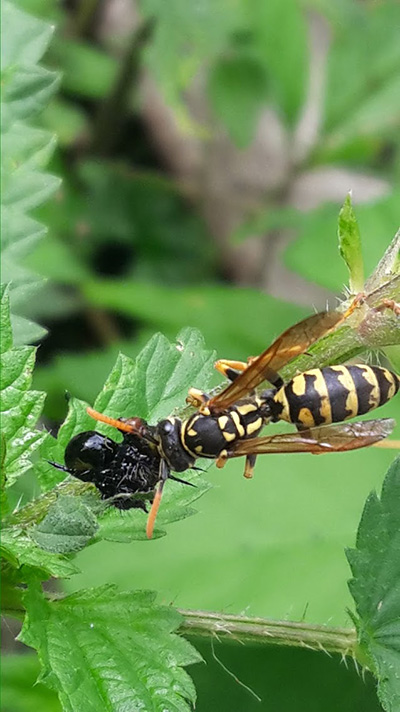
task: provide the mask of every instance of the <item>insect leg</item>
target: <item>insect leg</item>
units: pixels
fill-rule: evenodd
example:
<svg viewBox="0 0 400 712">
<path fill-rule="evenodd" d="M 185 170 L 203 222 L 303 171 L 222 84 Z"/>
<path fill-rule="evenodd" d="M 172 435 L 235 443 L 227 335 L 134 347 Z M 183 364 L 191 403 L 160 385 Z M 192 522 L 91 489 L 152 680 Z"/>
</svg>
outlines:
<svg viewBox="0 0 400 712">
<path fill-rule="evenodd" d="M 161 459 L 160 465 L 159 476 L 159 480 L 156 489 L 154 498 L 151 507 L 147 521 L 146 528 L 146 534 L 148 539 L 152 538 L 156 518 L 161 501 L 163 490 L 165 483 L 169 476 L 170 472 L 169 468 L 165 460 Z"/>
<path fill-rule="evenodd" d="M 257 457 L 258 456 L 254 454 L 250 454 L 246 456 L 244 475 L 245 478 L 250 479 L 253 477 L 253 473 Z"/>
<path fill-rule="evenodd" d="M 373 307 L 374 311 L 378 312 L 383 311 L 386 309 L 393 311 L 396 316 L 400 316 L 400 304 L 392 299 L 384 298 L 377 306 Z M 361 292 L 356 295 L 352 303 L 346 313 L 347 315 L 352 313 L 356 307 L 363 304 L 366 300 L 368 296 L 365 292 Z"/>
<path fill-rule="evenodd" d="M 186 398 L 186 403 L 196 408 L 198 408 L 202 405 L 206 404 L 210 400 L 210 396 L 204 392 L 196 388 L 190 388 L 188 392 L 188 396 Z"/>
<path fill-rule="evenodd" d="M 236 380 L 255 360 L 255 357 L 249 357 L 247 363 L 237 361 L 222 359 L 218 360 L 214 365 L 215 368 L 232 382 Z M 284 383 L 279 374 L 273 370 L 268 368 L 265 374 L 265 379 L 269 381 L 275 388 L 280 388 Z"/>
<path fill-rule="evenodd" d="M 247 368 L 248 364 L 244 362 L 224 359 L 220 359 L 215 362 L 214 368 L 231 381 L 233 381 Z"/>
<path fill-rule="evenodd" d="M 220 469 L 224 467 L 226 463 L 228 458 L 228 454 L 226 450 L 223 450 L 216 459 L 216 467 Z"/>
<path fill-rule="evenodd" d="M 389 309 L 393 311 L 396 316 L 400 316 L 400 304 L 396 302 L 392 299 L 383 299 L 381 303 L 376 308 L 375 306 L 375 311 L 382 311 L 385 309 Z"/>
</svg>

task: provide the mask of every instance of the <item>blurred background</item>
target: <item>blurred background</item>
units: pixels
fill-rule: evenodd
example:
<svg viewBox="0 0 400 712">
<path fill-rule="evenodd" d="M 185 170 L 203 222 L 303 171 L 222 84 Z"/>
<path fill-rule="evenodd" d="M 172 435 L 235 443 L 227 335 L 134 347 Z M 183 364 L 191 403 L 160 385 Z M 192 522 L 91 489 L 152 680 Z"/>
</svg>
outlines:
<svg viewBox="0 0 400 712">
<path fill-rule="evenodd" d="M 17 312 L 42 326 L 34 387 L 48 392 L 44 422 L 55 429 L 66 414 L 65 391 L 92 403 L 120 351 L 134 358 L 155 330 L 173 340 L 184 325 L 200 328 L 208 347 L 220 357 L 239 359 L 259 352 L 286 327 L 329 302 L 333 308 L 348 279 L 337 249 L 337 216 L 350 189 L 361 231 L 367 275 L 372 271 L 399 226 L 400 173 L 400 4 L 395 1 L 200 0 L 88 0 L 57 3 L 46 0 L 19 0 L 24 9 L 57 25 L 44 65 L 61 73 L 61 88 L 40 117 L 40 124 L 59 136 L 50 171 L 63 179 L 55 197 L 34 213 L 50 230 L 23 264 L 35 284 L 39 275 L 47 279 L 33 298 L 17 304 Z M 66 584 L 68 590 L 114 581 L 124 588 L 151 588 L 160 592 L 160 600 L 186 607 L 349 626 L 346 608 L 352 604 L 345 584 L 349 574 L 342 547 L 353 545 L 357 525 L 367 493 L 380 484 L 393 455 L 388 452 L 373 450 L 320 459 L 309 456 L 271 456 L 259 462 L 254 482 L 243 481 L 239 462 L 207 474 L 214 487 L 199 503 L 199 515 L 171 526 L 165 539 L 125 546 L 107 543 L 88 548 L 77 557 L 83 573 Z M 320 662 L 312 653 L 241 651 L 216 643 L 217 655 L 264 698 L 261 707 L 223 671 L 203 643 L 208 668 L 193 670 L 199 693 L 198 709 L 351 710 L 379 710 L 372 689 L 351 670 L 338 669 L 338 660 Z M 393 402 L 380 411 L 383 416 L 399 415 L 399 405 Z"/>
</svg>

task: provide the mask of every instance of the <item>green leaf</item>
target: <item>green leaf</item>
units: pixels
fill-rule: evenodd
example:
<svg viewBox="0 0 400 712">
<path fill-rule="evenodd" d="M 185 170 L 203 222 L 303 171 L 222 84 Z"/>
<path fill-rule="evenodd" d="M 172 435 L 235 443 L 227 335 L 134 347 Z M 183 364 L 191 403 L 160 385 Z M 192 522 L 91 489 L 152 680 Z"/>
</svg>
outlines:
<svg viewBox="0 0 400 712">
<path fill-rule="evenodd" d="M 209 384 L 212 366 L 215 356 L 213 352 L 206 349 L 203 338 L 196 330 L 187 328 L 179 332 L 175 343 L 170 343 L 162 334 L 155 334 L 134 361 L 121 354 L 94 405 L 95 409 L 115 417 L 128 417 L 134 415 L 144 418 L 154 424 L 177 408 L 182 407 L 188 390 L 195 381 L 198 387 L 206 388 Z M 104 432 L 115 434 L 115 430 L 105 426 Z"/>
<path fill-rule="evenodd" d="M 56 694 L 37 681 L 40 671 L 40 665 L 37 655 L 33 654 L 2 655 L 1 674 L 2 700 L 3 709 L 15 712 L 32 712 L 36 710 L 42 712 L 61 712 L 61 707 Z"/>
<path fill-rule="evenodd" d="M 346 270 L 343 262 L 337 259 L 337 243 L 334 236 L 337 229 L 337 221 L 338 205 L 325 205 L 309 214 L 304 216 L 299 224 L 299 231 L 297 239 L 290 245 L 285 254 L 285 262 L 289 268 L 297 272 L 307 279 L 331 290 L 337 293 L 341 291 L 347 280 Z M 365 269 L 366 274 L 371 273 L 376 267 L 388 247 L 389 241 L 398 228 L 399 217 L 398 210 L 400 192 L 397 188 L 391 195 L 373 203 L 357 205 L 357 219 L 362 237 Z M 321 265 L 329 265 L 329 269 L 321 269 Z"/>
<path fill-rule="evenodd" d="M 397 126 L 400 112 L 400 76 L 394 76 L 386 81 L 380 90 L 375 90 L 375 94 L 367 99 L 358 107 L 354 107 L 336 129 L 326 137 L 325 146 L 329 151 L 336 151 L 356 138 L 359 141 L 367 137 L 381 140 L 386 136 L 394 134 Z"/>
<path fill-rule="evenodd" d="M 268 74 L 276 99 L 288 122 L 293 125 L 304 100 L 307 75 L 307 27 L 303 8 L 297 0 L 253 0 L 248 5 L 247 11 L 250 25 L 259 57 L 263 60 L 264 67 Z"/>
<path fill-rule="evenodd" d="M 63 68 L 62 85 L 66 91 L 92 99 L 100 99 L 108 95 L 112 90 L 117 77 L 119 64 L 114 57 L 90 44 L 62 38 L 56 37 L 51 46 L 49 54 L 50 59 L 55 66 Z"/>
<path fill-rule="evenodd" d="M 244 56 L 238 56 L 219 60 L 212 70 L 209 78 L 208 93 L 212 107 L 216 115 L 222 122 L 236 145 L 241 148 L 246 147 L 253 139 L 259 114 L 267 95 L 267 79 L 265 71 L 257 60 Z"/>
<path fill-rule="evenodd" d="M 261 352 L 269 341 L 279 334 L 284 326 L 295 322 L 307 314 L 306 310 L 286 303 L 252 289 L 214 286 L 167 287 L 149 282 L 128 282 L 124 280 L 99 280 L 91 280 L 82 286 L 85 296 L 94 304 L 115 310 L 120 313 L 139 318 L 153 329 L 159 329 L 170 338 L 174 336 L 182 324 L 190 324 L 200 330 L 208 344 L 219 344 L 220 350 L 219 357 L 226 358 L 245 358 L 249 355 Z"/>
<path fill-rule="evenodd" d="M 20 637 L 23 642 L 37 650 L 42 668 L 41 680 L 58 692 L 64 712 L 96 712 L 100 710 L 120 710 L 125 709 L 149 711 L 175 710 L 181 712 L 189 711 L 189 704 L 195 702 L 195 690 L 192 682 L 182 667 L 200 661 L 200 657 L 189 643 L 175 634 L 181 620 L 180 615 L 172 608 L 154 604 L 154 594 L 147 592 L 119 592 L 114 585 L 89 590 L 52 602 L 45 599 L 38 584 L 31 582 L 25 598 L 27 617 Z"/>
<path fill-rule="evenodd" d="M 394 370 L 398 373 L 400 372 L 400 345 L 389 346 L 385 350 L 385 354 L 388 358 Z"/>
<path fill-rule="evenodd" d="M 175 108 L 182 109 L 180 94 L 195 76 L 205 61 L 209 63 L 225 48 L 230 34 L 240 23 L 241 5 L 237 0 L 202 0 L 197 3 L 186 2 L 186 0 L 172 0 L 167 4 L 161 0 L 144 0 L 141 6 L 142 12 L 147 18 L 156 20 L 152 41 L 146 52 L 147 62 L 166 98 Z"/>
<path fill-rule="evenodd" d="M 148 174 L 136 175 L 128 171 L 120 164 L 102 164 L 87 161 L 80 166 L 79 175 L 89 196 L 83 209 L 83 222 L 95 243 L 108 243 L 110 239 L 131 248 L 134 243 L 135 264 L 129 272 L 138 279 L 143 276 L 172 284 L 204 281 L 209 275 L 213 254 L 208 235 L 202 221 L 190 210 L 175 187 L 157 175 Z M 69 217 L 67 213 L 63 218 L 62 231 Z M 178 251 L 179 261 L 175 258 Z"/>
<path fill-rule="evenodd" d="M 39 548 L 30 536 L 21 529 L 15 527 L 2 529 L 2 546 L 7 553 L 18 562 L 18 571 L 15 572 L 19 581 L 27 581 L 32 574 L 32 571 L 27 570 L 27 567 L 34 567 L 37 575 L 37 570 L 43 572 L 42 578 L 46 579 L 52 576 L 62 578 L 68 577 L 76 573 L 78 569 L 73 563 L 63 556 L 57 554 L 46 552 Z"/>
<path fill-rule="evenodd" d="M 40 548 L 53 553 L 62 554 L 74 553 L 82 549 L 94 536 L 98 528 L 96 517 L 81 499 L 71 496 L 60 496 L 54 505 L 50 507 L 44 519 L 29 533 Z"/>
<path fill-rule="evenodd" d="M 47 397 L 45 407 L 46 416 L 55 421 L 61 421 L 65 416 L 67 407 L 64 395 L 65 391 L 73 393 L 75 397 L 93 403 L 117 358 L 119 352 L 129 354 L 131 358 L 135 358 L 141 349 L 152 336 L 154 332 L 146 331 L 129 340 L 113 342 L 107 346 L 96 349 L 74 353 L 64 353 L 57 356 L 43 367 L 37 366 L 34 372 L 34 387 L 47 392 Z"/>
<path fill-rule="evenodd" d="M 88 121 L 86 115 L 81 107 L 76 104 L 60 98 L 55 98 L 49 104 L 44 111 L 39 120 L 42 127 L 51 132 L 57 134 L 58 144 L 62 147 L 67 147 L 75 144 L 80 140 L 82 136 L 88 133 Z"/>
<path fill-rule="evenodd" d="M 15 346 L 20 346 L 26 343 L 30 343 L 38 341 L 47 334 L 47 330 L 30 320 L 14 314 L 11 316 L 11 320 L 14 342 Z"/>
<path fill-rule="evenodd" d="M 48 24 L 28 15 L 17 8 L 15 3 L 4 0 L 2 10 L 2 17 L 3 21 L 2 26 L 4 34 L 2 45 L 2 67 L 3 71 L 19 65 L 34 65 L 38 63 L 46 50 L 54 29 Z"/>
<path fill-rule="evenodd" d="M 396 136 L 399 112 L 399 69 L 400 55 L 397 30 L 400 20 L 400 7 L 396 1 L 390 0 L 384 3 L 369 6 L 353 3 L 342 3 L 328 65 L 328 85 L 326 91 L 325 131 L 327 144 L 332 148 L 359 141 L 360 136 L 369 137 L 382 148 L 387 137 Z"/>
<path fill-rule="evenodd" d="M 383 708 L 389 712 L 398 711 L 400 704 L 400 679 L 398 673 L 400 669 L 400 458 L 397 458 L 389 469 L 384 482 L 380 500 L 374 492 L 367 499 L 357 534 L 356 549 L 348 550 L 347 555 L 353 576 L 349 584 L 350 590 L 356 604 L 358 630 L 361 662 L 365 659 L 371 663 L 378 680 L 378 692 Z"/>
<path fill-rule="evenodd" d="M 339 214 L 339 223 L 338 227 L 339 247 L 340 253 L 348 268 L 349 272 L 349 284 L 351 293 L 356 294 L 364 289 L 364 271 L 361 247 L 361 238 L 359 229 L 353 208 L 350 195 L 348 195 Z"/>
<path fill-rule="evenodd" d="M 24 305 L 28 302 L 33 291 L 39 287 L 42 280 L 24 265 L 24 259 L 45 232 L 44 228 L 26 214 L 51 196 L 59 184 L 59 180 L 43 171 L 53 151 L 55 144 L 54 136 L 48 132 L 31 126 L 28 122 L 43 109 L 58 84 L 58 75 L 37 65 L 48 45 L 53 29 L 49 24 L 32 17 L 21 10 L 8 0 L 4 0 L 2 7 L 2 83 L 3 87 L 2 102 L 2 127 L 1 131 L 2 151 L 1 165 L 2 169 L 2 194 L 1 198 L 2 226 L 2 281 L 11 283 L 12 310 L 20 317 L 24 316 Z M 25 343 L 40 338 L 45 331 L 20 318 L 16 322 L 17 333 L 16 338 L 17 343 Z"/>
<path fill-rule="evenodd" d="M 30 456 L 38 447 L 45 437 L 45 433 L 34 428 L 42 410 L 45 394 L 30 390 L 35 354 L 34 347 L 25 346 L 13 347 L 11 325 L 9 313 L 9 297 L 8 290 L 3 287 L 1 297 L 1 328 L 2 332 L 1 349 L 1 367 L 0 382 L 2 421 L 2 430 L 5 452 L 3 460 L 4 475 L 7 487 L 11 485 L 23 472 L 30 468 Z"/>
</svg>

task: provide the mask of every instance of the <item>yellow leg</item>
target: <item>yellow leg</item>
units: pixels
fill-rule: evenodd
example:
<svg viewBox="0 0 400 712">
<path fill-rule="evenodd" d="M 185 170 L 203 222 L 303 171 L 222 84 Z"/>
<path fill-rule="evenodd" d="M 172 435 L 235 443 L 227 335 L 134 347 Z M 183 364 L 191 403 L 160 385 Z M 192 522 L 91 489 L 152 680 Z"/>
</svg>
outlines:
<svg viewBox="0 0 400 712">
<path fill-rule="evenodd" d="M 226 451 L 222 451 L 216 460 L 216 466 L 220 469 L 224 467 L 227 461 L 228 457 L 227 453 Z"/>
<path fill-rule="evenodd" d="M 186 403 L 196 408 L 201 408 L 199 407 L 209 402 L 210 396 L 202 391 L 198 389 L 194 388 L 189 388 L 188 395 L 186 399 Z"/>
<path fill-rule="evenodd" d="M 222 374 L 231 380 L 233 380 L 230 375 L 231 370 L 234 374 L 236 376 L 247 368 L 248 364 L 244 362 L 240 361 L 231 360 L 225 359 L 220 359 L 214 363 L 214 368 Z"/>
</svg>

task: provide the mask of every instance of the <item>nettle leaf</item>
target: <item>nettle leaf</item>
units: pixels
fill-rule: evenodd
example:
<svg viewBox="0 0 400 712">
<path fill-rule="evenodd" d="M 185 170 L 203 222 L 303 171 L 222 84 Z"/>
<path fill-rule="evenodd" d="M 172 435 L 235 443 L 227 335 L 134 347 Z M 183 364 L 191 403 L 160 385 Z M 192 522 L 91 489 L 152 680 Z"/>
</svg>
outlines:
<svg viewBox="0 0 400 712">
<path fill-rule="evenodd" d="M 3 474 L 6 486 L 10 486 L 22 473 L 31 467 L 30 458 L 32 452 L 36 450 L 45 437 L 45 433 L 34 429 L 42 410 L 45 394 L 30 389 L 35 358 L 35 348 L 30 346 L 13 347 L 13 341 L 9 310 L 9 297 L 8 290 L 3 287 L 1 293 L 1 303 L 0 307 L 1 319 L 1 369 L 0 380 L 2 423 L 2 460 Z"/>
<path fill-rule="evenodd" d="M 155 423 L 183 406 L 188 390 L 193 384 L 206 389 L 210 381 L 215 354 L 205 348 L 204 340 L 198 331 L 193 329 L 184 329 L 178 334 L 176 343 L 171 343 L 161 334 L 154 335 L 135 360 L 120 354 L 115 365 L 94 404 L 94 409 L 116 418 L 136 416 L 143 417 L 151 423 Z M 51 466 L 48 461 L 63 464 L 65 447 L 75 434 L 88 430 L 97 430 L 118 441 L 122 436 L 113 428 L 96 422 L 86 414 L 87 403 L 72 398 L 67 417 L 56 439 L 48 434 L 40 449 L 40 461 L 34 466 L 43 489 L 48 490 L 65 478 L 64 474 Z M 167 482 L 158 521 L 164 524 L 179 520 L 195 512 L 190 505 L 210 487 L 198 474 L 188 472 L 183 478 L 196 485 L 192 487 L 171 481 Z M 128 541 L 145 538 L 146 512 L 136 509 L 121 513 L 105 506 L 101 516 L 99 536 L 116 541 Z M 46 542 L 35 533 L 35 540 L 49 546 Z M 163 532 L 158 528 L 153 536 L 160 536 Z M 59 532 L 51 530 L 57 537 Z"/>
<path fill-rule="evenodd" d="M 98 528 L 96 517 L 81 499 L 71 496 L 59 496 L 55 503 L 49 510 L 45 517 L 30 533 L 35 542 L 43 549 L 50 552 L 61 554 L 74 553 L 82 549 L 95 534 Z"/>
<path fill-rule="evenodd" d="M 62 578 L 68 577 L 80 571 L 72 562 L 63 556 L 51 553 L 47 553 L 40 549 L 29 535 L 20 528 L 14 527 L 2 530 L 2 545 L 4 557 L 12 566 L 14 570 L 9 578 L 24 581 L 28 580 L 33 575 L 30 567 L 34 567 L 37 576 L 38 568 L 43 574 L 41 578 L 46 579 L 52 576 Z"/>
<path fill-rule="evenodd" d="M 172 608 L 155 605 L 154 594 L 146 591 L 119 592 L 114 585 L 83 591 L 60 600 L 46 600 L 38 583 L 32 581 L 25 596 L 27 615 L 20 637 L 23 642 L 37 650 L 42 668 L 40 680 L 58 692 L 64 712 L 131 710 L 155 711 L 172 710 L 186 712 L 195 701 L 195 691 L 192 681 L 181 666 L 192 664 L 202 659 L 189 643 L 175 634 L 182 617 Z"/>
<path fill-rule="evenodd" d="M 180 408 L 184 405 L 188 390 L 195 382 L 198 387 L 207 388 L 216 353 L 206 349 L 203 338 L 196 329 L 185 328 L 177 336 L 175 343 L 171 343 L 161 334 L 154 335 L 134 361 L 121 354 L 94 405 L 96 409 L 115 417 L 126 417 L 137 415 L 153 423 L 168 415 L 176 408 Z M 107 434 L 116 433 L 113 429 L 107 428 Z"/>
<path fill-rule="evenodd" d="M 361 246 L 361 238 L 359 229 L 355 214 L 352 205 L 351 196 L 348 195 L 339 214 L 339 223 L 338 227 L 339 247 L 340 253 L 347 265 L 349 272 L 349 284 L 351 293 L 355 294 L 363 290 L 364 286 L 364 270 Z"/>
<path fill-rule="evenodd" d="M 28 122 L 44 108 L 58 83 L 58 75 L 37 65 L 48 45 L 53 29 L 50 25 L 28 15 L 8 0 L 4 0 L 2 7 L 3 32 L 1 61 L 2 65 L 2 127 L 1 131 L 2 153 L 1 162 L 2 174 L 1 217 L 2 245 L 2 281 L 11 283 L 12 312 L 17 314 L 14 336 L 16 344 L 32 342 L 46 333 L 44 329 L 23 318 L 25 304 L 29 302 L 32 292 L 42 284 L 42 280 L 23 264 L 23 260 L 45 233 L 44 227 L 26 214 L 49 198 L 54 192 L 61 181 L 43 171 L 54 149 L 55 139 L 52 133 L 30 126 Z"/>
<path fill-rule="evenodd" d="M 357 618 L 356 623 L 358 631 L 360 652 L 360 660 L 364 663 L 366 659 L 378 678 L 378 694 L 385 711 L 394 712 L 400 707 L 400 505 L 400 458 L 397 458 L 389 469 L 384 482 L 380 499 L 374 492 L 367 499 L 357 534 L 356 548 L 348 551 L 347 556 L 353 576 L 349 583 L 349 587 L 356 604 Z"/>
</svg>

